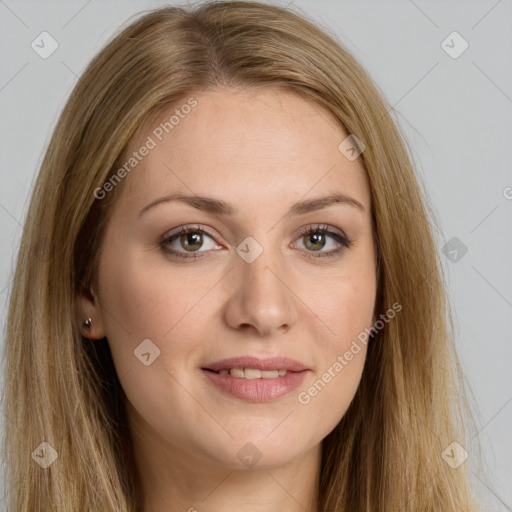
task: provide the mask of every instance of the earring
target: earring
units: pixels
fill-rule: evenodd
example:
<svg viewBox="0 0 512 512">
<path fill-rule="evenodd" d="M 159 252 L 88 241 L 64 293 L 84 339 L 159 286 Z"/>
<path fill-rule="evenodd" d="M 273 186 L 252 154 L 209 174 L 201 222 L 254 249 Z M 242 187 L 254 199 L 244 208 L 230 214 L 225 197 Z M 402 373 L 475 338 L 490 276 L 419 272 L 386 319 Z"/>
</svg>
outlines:
<svg viewBox="0 0 512 512">
<path fill-rule="evenodd" d="M 88 317 L 83 323 L 82 325 L 83 329 L 85 329 L 89 334 L 91 329 L 92 324 L 92 320 Z"/>
</svg>

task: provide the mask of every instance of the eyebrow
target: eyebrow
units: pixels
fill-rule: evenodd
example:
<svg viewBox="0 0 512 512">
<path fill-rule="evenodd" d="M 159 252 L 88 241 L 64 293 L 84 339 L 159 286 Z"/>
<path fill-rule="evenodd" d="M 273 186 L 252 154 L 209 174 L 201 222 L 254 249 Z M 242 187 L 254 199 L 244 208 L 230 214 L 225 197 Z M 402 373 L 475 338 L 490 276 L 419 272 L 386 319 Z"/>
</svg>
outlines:
<svg viewBox="0 0 512 512">
<path fill-rule="evenodd" d="M 139 217 L 150 209 L 160 204 L 174 201 L 178 201 L 191 206 L 199 210 L 212 214 L 230 216 L 236 214 L 238 210 L 224 201 L 218 199 L 195 195 L 171 194 L 152 201 L 140 211 Z M 335 204 L 346 204 L 354 207 L 363 212 L 366 211 L 363 205 L 355 199 L 341 193 L 335 193 L 324 197 L 316 198 L 295 203 L 290 209 L 288 216 L 293 215 L 303 215 L 320 210 Z"/>
</svg>

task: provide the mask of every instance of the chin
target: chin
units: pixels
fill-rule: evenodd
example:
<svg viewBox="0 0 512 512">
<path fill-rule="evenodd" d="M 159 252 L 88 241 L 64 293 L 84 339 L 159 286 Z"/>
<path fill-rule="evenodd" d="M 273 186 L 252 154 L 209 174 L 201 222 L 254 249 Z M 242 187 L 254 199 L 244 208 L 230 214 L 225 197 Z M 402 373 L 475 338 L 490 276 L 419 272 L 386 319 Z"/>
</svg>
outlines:
<svg viewBox="0 0 512 512">
<path fill-rule="evenodd" d="M 207 449 L 209 456 L 219 464 L 227 468 L 235 470 L 249 470 L 268 469 L 281 467 L 300 457 L 309 447 L 300 443 L 298 437 L 299 433 L 291 434 L 287 431 L 284 436 L 277 437 L 273 439 L 271 438 L 272 434 L 268 437 L 268 433 L 264 434 L 240 436 L 227 440 L 225 444 L 216 444 L 212 451 Z M 289 442 L 283 441 L 285 437 Z"/>
</svg>

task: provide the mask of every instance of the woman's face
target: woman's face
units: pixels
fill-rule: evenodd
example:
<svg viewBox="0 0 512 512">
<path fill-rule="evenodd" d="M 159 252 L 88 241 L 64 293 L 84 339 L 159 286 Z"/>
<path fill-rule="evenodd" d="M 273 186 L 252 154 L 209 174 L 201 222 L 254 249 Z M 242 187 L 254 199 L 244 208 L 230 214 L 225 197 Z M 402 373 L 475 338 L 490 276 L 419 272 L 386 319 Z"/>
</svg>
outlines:
<svg viewBox="0 0 512 512">
<path fill-rule="evenodd" d="M 147 455 L 178 457 L 234 468 L 273 467 L 284 464 L 320 447 L 320 442 L 343 417 L 359 385 L 367 350 L 359 335 L 372 325 L 376 293 L 375 252 L 371 221 L 369 184 L 360 158 L 349 159 L 337 148 L 347 136 L 327 110 L 290 92 L 272 88 L 265 91 L 214 89 L 185 98 L 131 143 L 124 156 L 130 170 L 120 185 L 123 189 L 113 208 L 103 243 L 94 302 L 82 301 L 84 312 L 93 319 L 92 335 L 107 336 L 118 375 L 127 397 L 127 410 L 136 445 L 143 444 Z M 347 201 L 321 200 L 335 195 Z"/>
</svg>

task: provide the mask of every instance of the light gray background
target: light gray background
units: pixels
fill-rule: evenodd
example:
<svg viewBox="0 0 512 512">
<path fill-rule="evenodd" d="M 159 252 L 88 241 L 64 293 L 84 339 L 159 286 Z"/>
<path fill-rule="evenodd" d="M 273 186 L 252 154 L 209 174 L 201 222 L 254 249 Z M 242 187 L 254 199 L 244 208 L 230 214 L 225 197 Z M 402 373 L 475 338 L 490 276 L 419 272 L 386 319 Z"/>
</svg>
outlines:
<svg viewBox="0 0 512 512">
<path fill-rule="evenodd" d="M 341 40 L 369 71 L 394 109 L 398 122 L 405 133 L 438 222 L 436 229 L 439 252 L 455 236 L 467 247 L 467 252 L 457 263 L 443 257 L 450 295 L 455 308 L 458 348 L 468 383 L 475 396 L 479 429 L 467 447 L 480 440 L 487 463 L 486 482 L 474 476 L 471 456 L 467 461 L 473 477 L 473 484 L 485 511 L 512 511 L 512 444 L 510 440 L 512 418 L 512 162 L 512 4 L 511 0 L 430 2 L 417 0 L 376 1 L 294 0 L 294 4 Z M 0 73 L 1 138 L 0 189 L 0 299 L 4 309 L 0 324 L 3 333 L 12 268 L 32 185 L 57 118 L 81 71 L 107 40 L 131 16 L 143 10 L 164 5 L 162 1 L 0 1 L 1 68 Z M 45 30 L 59 42 L 57 51 L 44 60 L 31 48 L 31 42 Z M 449 57 L 440 44 L 455 30 L 470 44 L 458 58 Z M 0 510 L 4 508 L 4 496 L 0 487 Z M 460 42 L 447 42 L 457 50 Z"/>
</svg>

